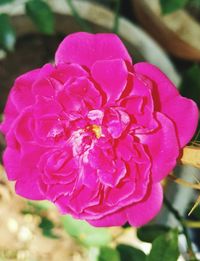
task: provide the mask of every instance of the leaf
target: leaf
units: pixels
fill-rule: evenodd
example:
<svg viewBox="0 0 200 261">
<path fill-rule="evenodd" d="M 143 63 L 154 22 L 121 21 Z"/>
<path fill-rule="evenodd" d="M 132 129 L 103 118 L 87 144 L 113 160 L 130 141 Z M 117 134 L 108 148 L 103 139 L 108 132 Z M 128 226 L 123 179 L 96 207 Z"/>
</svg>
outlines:
<svg viewBox="0 0 200 261">
<path fill-rule="evenodd" d="M 181 93 L 185 96 L 194 100 L 199 106 L 200 104 L 200 98 L 199 100 L 200 94 L 200 76 L 199 78 L 200 72 L 200 67 L 197 63 L 196 65 L 191 66 L 188 70 L 183 73 L 183 77 L 181 87 Z"/>
<path fill-rule="evenodd" d="M 117 251 L 114 249 L 108 247 L 104 247 L 100 249 L 100 253 L 98 259 L 98 261 L 120 261 L 120 257 L 118 251 Z"/>
<path fill-rule="evenodd" d="M 117 246 L 117 249 L 120 254 L 120 260 L 123 261 L 144 261 L 146 260 L 146 256 L 144 252 L 138 249 L 131 246 L 121 244 Z"/>
<path fill-rule="evenodd" d="M 39 228 L 43 229 L 42 230 L 43 235 L 47 237 L 53 238 L 55 239 L 59 237 L 55 235 L 52 230 L 53 230 L 54 226 L 54 224 L 51 220 L 46 217 L 42 217 L 41 220 L 40 225 L 39 223 Z"/>
<path fill-rule="evenodd" d="M 39 211 L 46 210 L 48 210 L 50 208 L 54 208 L 54 206 L 50 201 L 46 200 L 43 200 L 39 201 L 28 201 L 28 205 L 33 207 Z"/>
<path fill-rule="evenodd" d="M 97 247 L 92 247 L 88 248 L 88 253 L 87 257 L 88 255 L 88 260 L 91 261 L 98 261 L 98 258 L 100 253 L 100 249 Z"/>
<path fill-rule="evenodd" d="M 177 261 L 178 257 L 179 257 L 178 238 L 178 231 L 176 228 L 175 230 L 171 230 L 171 231 L 158 237 L 153 241 L 152 248 L 149 255 L 146 260 L 147 261 L 156 261 L 160 260 L 165 261 Z"/>
<path fill-rule="evenodd" d="M 44 1 L 40 0 L 31 0 L 27 2 L 25 6 L 27 15 L 28 15 L 39 30 L 43 33 L 48 34 L 52 34 L 54 31 L 54 24 L 55 24 L 54 20 L 54 16 L 52 11 L 50 7 Z"/>
<path fill-rule="evenodd" d="M 108 230 L 104 228 L 97 228 L 93 227 L 86 222 L 85 221 L 77 220 L 68 215 L 66 215 L 61 218 L 64 228 L 68 234 L 76 238 L 82 243 L 87 246 L 104 246 L 108 244 L 111 240 L 111 236 Z"/>
<path fill-rule="evenodd" d="M 0 14 L 0 46 L 4 49 L 9 51 L 13 51 L 16 40 L 16 37 L 15 32 L 10 22 L 9 16 L 6 14 Z"/>
<path fill-rule="evenodd" d="M 150 225 L 144 226 L 138 229 L 137 232 L 137 236 L 140 240 L 145 242 L 152 243 L 157 237 L 170 231 L 170 228 L 166 226 L 156 224 L 158 225 Z"/>
<path fill-rule="evenodd" d="M 184 8 L 186 4 L 187 4 L 189 0 L 160 0 L 161 7 L 163 15 L 164 14 L 168 14 L 178 10 Z"/>
<path fill-rule="evenodd" d="M 26 208 L 22 210 L 22 214 L 28 214 L 37 215 L 41 215 L 41 212 L 46 212 L 50 207 L 51 209 L 55 207 L 50 201 L 44 200 L 40 200 L 42 201 L 27 201 L 27 206 Z"/>
<path fill-rule="evenodd" d="M 8 4 L 9 3 L 14 2 L 14 0 L 0 0 L 0 5 Z"/>
</svg>

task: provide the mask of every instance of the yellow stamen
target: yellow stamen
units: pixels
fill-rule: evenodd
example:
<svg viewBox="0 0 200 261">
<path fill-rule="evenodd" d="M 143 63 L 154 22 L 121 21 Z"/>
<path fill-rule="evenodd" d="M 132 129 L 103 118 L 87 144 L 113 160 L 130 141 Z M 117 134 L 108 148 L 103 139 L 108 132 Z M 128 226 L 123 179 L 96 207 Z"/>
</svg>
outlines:
<svg viewBox="0 0 200 261">
<path fill-rule="evenodd" d="M 100 138 L 102 134 L 102 130 L 100 126 L 96 125 L 92 125 L 92 130 L 95 134 L 97 139 L 98 138 L 99 139 Z"/>
</svg>

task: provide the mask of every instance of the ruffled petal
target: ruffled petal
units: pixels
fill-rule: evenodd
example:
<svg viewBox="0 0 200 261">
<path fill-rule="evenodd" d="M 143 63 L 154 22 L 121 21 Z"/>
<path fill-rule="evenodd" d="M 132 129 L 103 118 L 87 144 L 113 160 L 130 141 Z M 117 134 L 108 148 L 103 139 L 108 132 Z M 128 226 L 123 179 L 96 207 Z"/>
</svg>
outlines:
<svg viewBox="0 0 200 261">
<path fill-rule="evenodd" d="M 96 88 L 92 81 L 91 81 L 87 78 L 81 77 L 79 78 L 78 78 L 73 82 L 68 85 L 66 85 L 66 90 L 69 95 L 75 97 L 79 98 L 80 100 L 84 100 L 85 104 L 89 107 L 89 106 L 98 109 L 96 108 L 100 108 L 102 100 L 99 92 Z"/>
<path fill-rule="evenodd" d="M 116 162 L 114 164 L 112 171 L 107 171 L 102 168 L 97 170 L 97 174 L 99 178 L 100 182 L 106 186 L 115 187 L 126 174 L 127 171 L 124 162 L 120 160 L 116 160 Z"/>
<path fill-rule="evenodd" d="M 35 177 L 39 177 L 40 173 L 36 173 L 38 172 L 32 170 L 28 170 L 28 177 L 26 176 L 21 177 L 17 179 L 15 186 L 15 190 L 17 194 L 28 199 L 35 200 L 44 200 L 45 198 L 45 196 L 41 191 L 39 187 L 38 179 Z M 27 171 L 25 168 L 24 171 Z M 20 170 L 23 171 L 23 169 Z"/>
<path fill-rule="evenodd" d="M 20 155 L 20 169 L 19 167 L 20 174 L 17 179 L 15 187 L 16 191 L 16 193 L 26 198 L 34 200 L 39 200 L 44 199 L 44 196 L 39 187 L 39 180 L 41 173 L 37 167 L 39 160 L 41 156 L 45 151 L 45 148 L 41 147 L 41 146 L 34 143 L 30 143 L 32 144 L 23 144 L 25 145 L 21 148 Z"/>
<path fill-rule="evenodd" d="M 127 218 L 126 213 L 124 209 L 121 210 L 116 212 L 109 215 L 107 215 L 100 219 L 94 220 L 87 220 L 87 222 L 94 226 L 99 227 L 107 227 L 116 226 L 120 226 L 124 225 L 127 221 Z"/>
<path fill-rule="evenodd" d="M 151 64 L 145 62 L 141 62 L 134 65 L 134 71 L 139 74 L 137 77 L 140 77 L 141 74 L 141 80 L 148 86 L 151 86 L 153 89 L 154 105 L 156 110 L 160 111 L 162 104 L 168 100 L 173 99 L 171 98 L 179 95 L 178 91 L 174 85 L 164 73 L 160 71 L 157 67 Z M 142 78 L 142 77 L 144 77 L 146 78 Z"/>
<path fill-rule="evenodd" d="M 9 95 L 9 97 L 6 104 L 4 112 L 4 117 L 2 123 L 0 125 L 0 130 L 5 136 L 9 130 L 10 130 L 16 119 L 19 113 L 17 110 L 16 106 L 13 103 L 10 97 Z"/>
<path fill-rule="evenodd" d="M 126 49 L 120 39 L 114 34 L 93 34 L 82 32 L 78 32 L 80 33 L 75 33 L 68 36 L 62 41 L 57 50 L 55 57 L 56 64 L 69 63 L 75 63 L 86 66 L 89 68 L 97 61 L 102 60 L 123 59 L 131 63 L 132 61 Z"/>
<path fill-rule="evenodd" d="M 17 178 L 20 174 L 20 152 L 15 149 L 7 147 L 3 155 L 3 164 L 5 168 L 7 176 L 9 180 L 16 180 Z"/>
<path fill-rule="evenodd" d="M 173 122 L 176 128 L 177 134 L 178 139 L 180 144 L 180 147 L 183 147 L 190 141 L 194 134 L 196 130 L 198 122 L 199 114 L 198 108 L 195 102 L 190 99 L 189 99 L 179 96 L 172 98 L 171 100 L 164 103 L 163 102 L 162 108 L 162 112 L 168 116 Z"/>
<path fill-rule="evenodd" d="M 142 201 L 132 205 L 126 208 L 126 212 L 128 221 L 132 226 L 138 227 L 143 225 L 147 223 L 153 218 L 157 215 L 161 208 L 163 199 L 163 195 L 162 186 L 158 183 L 153 185 L 152 186 L 150 190 Z"/>
<path fill-rule="evenodd" d="M 76 64 L 58 64 L 55 68 L 55 70 L 51 73 L 50 77 L 55 79 L 63 84 L 64 84 L 68 81 L 74 79 L 78 77 L 86 77 L 89 75 L 87 71 L 83 69 L 80 65 Z"/>
<path fill-rule="evenodd" d="M 156 113 L 156 118 L 160 125 L 160 128 L 153 132 L 146 135 L 138 135 L 140 142 L 147 146 L 146 147 L 147 151 L 151 158 L 152 166 L 152 176 L 153 182 L 157 182 L 161 180 L 167 176 L 172 170 L 176 166 L 176 161 L 179 155 L 179 148 L 177 136 L 173 122 L 164 115 L 160 113 Z"/>
<path fill-rule="evenodd" d="M 96 82 L 100 85 L 101 89 L 106 93 L 108 102 L 114 102 L 114 101 L 119 99 L 127 84 L 128 72 L 125 62 L 122 60 L 109 60 L 107 61 L 98 61 L 92 66 L 91 71 L 92 76 Z"/>
<path fill-rule="evenodd" d="M 169 80 L 167 76 L 159 70 L 156 66 L 146 63 L 139 63 L 134 66 L 134 70 L 138 73 L 145 76 L 147 78 L 143 80 L 144 82 L 150 80 L 153 82 L 149 84 L 152 85 L 152 92 L 154 99 L 155 109 L 167 115 L 174 123 L 176 127 L 177 135 L 181 147 L 183 147 L 187 144 L 194 134 L 197 127 L 198 119 L 198 109 L 196 104 L 191 100 L 180 96 L 176 88 L 173 83 Z"/>
<path fill-rule="evenodd" d="M 52 97 L 38 96 L 37 95 L 37 99 L 34 107 L 33 108 L 33 113 L 35 118 L 43 118 L 41 117 L 49 115 L 54 116 L 59 115 L 59 113 L 61 113 L 63 109 L 61 105 L 54 99 Z"/>
<path fill-rule="evenodd" d="M 33 82 L 37 79 L 41 69 L 36 69 L 24 74 L 17 78 L 8 97 L 4 112 L 5 118 L 0 126 L 0 131 L 2 131 L 5 135 L 11 127 L 19 113 L 21 113 L 22 110 L 28 106 L 32 105 L 35 101 L 35 97 L 32 92 L 32 86 Z"/>
</svg>

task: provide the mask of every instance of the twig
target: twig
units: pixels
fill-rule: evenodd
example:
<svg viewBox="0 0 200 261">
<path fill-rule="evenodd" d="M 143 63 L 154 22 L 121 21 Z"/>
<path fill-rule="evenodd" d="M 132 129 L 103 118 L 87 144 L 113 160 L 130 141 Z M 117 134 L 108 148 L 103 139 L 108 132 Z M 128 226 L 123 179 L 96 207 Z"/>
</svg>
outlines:
<svg viewBox="0 0 200 261">
<path fill-rule="evenodd" d="M 200 168 L 200 146 L 186 146 L 183 150 L 183 154 L 181 159 L 180 160 L 181 163 L 185 165 L 189 165 L 193 166 L 197 168 Z"/>
<path fill-rule="evenodd" d="M 189 220 L 185 220 L 184 222 L 187 227 L 192 228 L 200 228 L 200 221 Z"/>
<path fill-rule="evenodd" d="M 188 248 L 188 253 L 191 259 L 192 257 L 192 260 L 197 260 L 194 252 L 192 247 L 192 243 L 188 233 L 187 228 L 185 224 L 185 220 L 183 218 L 175 208 L 171 205 L 170 201 L 168 201 L 168 200 L 164 195 L 164 203 L 167 208 L 173 215 L 179 223 L 181 225 L 184 235 L 185 235 Z"/>
<path fill-rule="evenodd" d="M 172 174 L 171 174 L 167 177 L 172 180 L 176 183 L 182 185 L 186 187 L 189 187 L 193 189 L 200 190 L 200 184 L 195 184 L 184 180 L 180 178 L 178 178 Z"/>
</svg>

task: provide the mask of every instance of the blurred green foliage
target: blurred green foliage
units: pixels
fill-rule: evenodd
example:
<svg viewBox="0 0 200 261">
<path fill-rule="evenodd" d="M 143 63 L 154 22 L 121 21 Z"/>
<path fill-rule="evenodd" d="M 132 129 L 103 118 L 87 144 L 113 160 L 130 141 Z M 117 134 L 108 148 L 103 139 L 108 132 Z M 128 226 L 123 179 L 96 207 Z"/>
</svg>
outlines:
<svg viewBox="0 0 200 261">
<path fill-rule="evenodd" d="M 146 256 L 144 252 L 138 249 L 128 245 L 120 244 L 117 246 L 117 250 L 119 251 L 120 256 L 120 260 L 123 261 L 144 261 L 146 260 Z"/>
<path fill-rule="evenodd" d="M 0 0 L 0 5 L 2 5 L 10 3 L 16 1 L 14 0 Z"/>
<path fill-rule="evenodd" d="M 51 9 L 47 3 L 41 0 L 29 0 L 25 5 L 27 15 L 28 15 L 39 30 L 41 32 L 49 35 L 53 33 L 54 31 L 54 17 L 53 13 Z"/>
<path fill-rule="evenodd" d="M 0 14 L 0 47 L 8 51 L 13 51 L 16 39 L 15 31 L 14 30 L 11 24 L 9 16 L 6 14 Z"/>
<path fill-rule="evenodd" d="M 155 225 L 147 225 L 142 227 L 137 230 L 137 236 L 140 240 L 145 242 L 152 243 L 157 237 L 166 233 L 170 231 L 170 227 L 169 227 L 162 225 L 157 224 Z"/>
<path fill-rule="evenodd" d="M 188 6 L 200 9 L 200 0 L 160 0 L 160 4 L 162 9 L 162 12 L 165 16 L 165 14 L 169 14 L 178 10 L 181 9 L 186 8 L 184 7 Z"/>
<path fill-rule="evenodd" d="M 199 64 L 196 64 L 192 66 L 187 70 L 183 73 L 183 77 L 181 87 L 181 91 L 183 95 L 192 99 L 200 106 L 200 68 Z"/>
<path fill-rule="evenodd" d="M 165 234 L 161 235 L 154 240 L 152 244 L 152 248 L 150 253 L 146 260 L 147 261 L 156 261 L 160 260 L 165 261 L 177 261 L 178 257 L 179 257 L 178 238 L 178 231 L 176 228 L 175 230 L 171 230 L 171 231 Z"/>
<path fill-rule="evenodd" d="M 162 9 L 163 14 L 168 14 L 182 8 L 187 4 L 189 0 L 160 0 L 160 2 Z"/>
<path fill-rule="evenodd" d="M 55 226 L 54 224 L 49 218 L 45 217 L 41 217 L 41 221 L 39 225 L 40 230 L 41 229 L 44 236 L 47 237 L 54 239 L 60 238 L 53 232 L 53 230 Z"/>
<path fill-rule="evenodd" d="M 120 261 L 120 256 L 118 252 L 114 249 L 109 247 L 102 247 L 100 250 L 100 252 L 98 257 L 98 261 Z"/>
<path fill-rule="evenodd" d="M 68 215 L 66 215 L 61 218 L 64 228 L 68 234 L 72 236 L 78 240 L 78 241 L 87 246 L 107 246 L 107 244 L 111 242 L 111 236 L 109 232 L 106 228 L 96 228 L 90 225 L 86 222 L 85 221 L 77 220 Z"/>
</svg>

